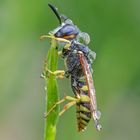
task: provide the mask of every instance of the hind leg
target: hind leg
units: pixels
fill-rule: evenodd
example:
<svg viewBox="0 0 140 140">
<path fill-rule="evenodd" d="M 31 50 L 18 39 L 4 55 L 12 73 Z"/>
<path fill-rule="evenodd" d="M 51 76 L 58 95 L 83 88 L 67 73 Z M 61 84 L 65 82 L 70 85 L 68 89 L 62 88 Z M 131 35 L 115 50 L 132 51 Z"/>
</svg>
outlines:
<svg viewBox="0 0 140 140">
<path fill-rule="evenodd" d="M 51 108 L 47 113 L 46 115 L 45 113 L 45 117 L 47 117 L 56 107 L 58 105 L 66 101 L 71 101 L 69 103 L 65 105 L 63 109 L 59 114 L 60 115 L 61 115 L 69 108 L 76 103 L 76 101 L 80 100 L 79 99 L 69 96 L 65 96 L 64 98 L 54 104 Z"/>
<path fill-rule="evenodd" d="M 60 117 L 66 110 L 67 110 L 74 105 L 75 105 L 78 99 L 76 101 L 72 101 L 65 105 L 59 114 Z"/>
</svg>

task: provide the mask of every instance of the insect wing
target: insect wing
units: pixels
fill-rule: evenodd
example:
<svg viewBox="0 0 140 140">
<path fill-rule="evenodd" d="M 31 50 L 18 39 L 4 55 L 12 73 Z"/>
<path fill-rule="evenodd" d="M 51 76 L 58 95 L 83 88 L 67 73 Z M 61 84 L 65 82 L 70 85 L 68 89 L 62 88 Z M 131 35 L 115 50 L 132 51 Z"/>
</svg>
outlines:
<svg viewBox="0 0 140 140">
<path fill-rule="evenodd" d="M 98 131 L 99 130 L 100 132 L 101 126 L 98 122 L 99 119 L 101 114 L 97 109 L 96 95 L 95 90 L 94 84 L 91 71 L 90 68 L 90 66 L 87 61 L 83 53 L 84 52 L 79 51 L 78 53 L 81 65 L 85 76 L 86 82 L 88 89 L 88 94 L 90 98 L 91 110 L 92 115 L 94 120 L 95 125 Z"/>
</svg>

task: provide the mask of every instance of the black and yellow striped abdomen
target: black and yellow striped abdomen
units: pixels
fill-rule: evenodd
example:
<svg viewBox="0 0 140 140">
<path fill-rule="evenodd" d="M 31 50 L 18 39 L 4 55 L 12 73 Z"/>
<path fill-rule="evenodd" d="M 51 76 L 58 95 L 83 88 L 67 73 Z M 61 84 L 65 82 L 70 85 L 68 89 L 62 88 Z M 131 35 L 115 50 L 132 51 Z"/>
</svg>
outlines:
<svg viewBox="0 0 140 140">
<path fill-rule="evenodd" d="M 79 96 L 80 99 L 79 100 L 76 105 L 77 117 L 78 127 L 78 131 L 82 131 L 85 130 L 85 129 L 89 122 L 91 118 L 90 103 L 90 99 L 87 93 L 82 91 L 80 95 Z"/>
</svg>

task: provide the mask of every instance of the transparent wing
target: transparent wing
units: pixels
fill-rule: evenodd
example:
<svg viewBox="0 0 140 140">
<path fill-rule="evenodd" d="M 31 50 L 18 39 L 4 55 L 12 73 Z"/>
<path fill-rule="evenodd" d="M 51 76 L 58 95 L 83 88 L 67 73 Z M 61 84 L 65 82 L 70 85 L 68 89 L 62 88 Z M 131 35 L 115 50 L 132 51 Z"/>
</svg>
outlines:
<svg viewBox="0 0 140 140">
<path fill-rule="evenodd" d="M 98 122 L 98 119 L 99 121 L 101 115 L 100 111 L 97 110 L 97 106 L 96 95 L 95 90 L 94 83 L 90 69 L 90 67 L 83 53 L 84 52 L 79 51 L 78 54 L 80 61 L 80 62 L 82 66 L 83 71 L 86 79 L 86 81 L 88 88 L 88 94 L 90 98 L 91 102 L 90 100 L 91 107 L 91 111 L 94 122 L 97 129 L 98 130 L 100 131 L 101 130 L 101 126 Z"/>
</svg>

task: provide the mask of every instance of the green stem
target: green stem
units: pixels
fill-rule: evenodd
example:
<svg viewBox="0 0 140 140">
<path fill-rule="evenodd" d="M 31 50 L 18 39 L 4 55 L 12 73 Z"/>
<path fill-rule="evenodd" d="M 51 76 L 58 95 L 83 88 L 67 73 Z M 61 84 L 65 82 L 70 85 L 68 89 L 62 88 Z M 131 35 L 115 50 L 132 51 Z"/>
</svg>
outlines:
<svg viewBox="0 0 140 140">
<path fill-rule="evenodd" d="M 46 106 L 46 113 L 58 100 L 58 88 L 57 84 L 56 77 L 50 74 L 49 77 L 49 78 L 46 76 Z M 58 119 L 59 107 L 57 106 L 47 117 L 45 121 L 44 139 L 45 140 L 55 140 L 56 132 L 56 126 Z M 48 52 L 47 57 L 47 68 L 52 71 L 55 71 L 57 69 L 58 61 L 58 50 L 55 48 L 57 48 L 56 43 L 56 41 L 52 39 L 51 42 L 51 46 Z M 47 71 L 46 74 L 47 75 Z"/>
</svg>

